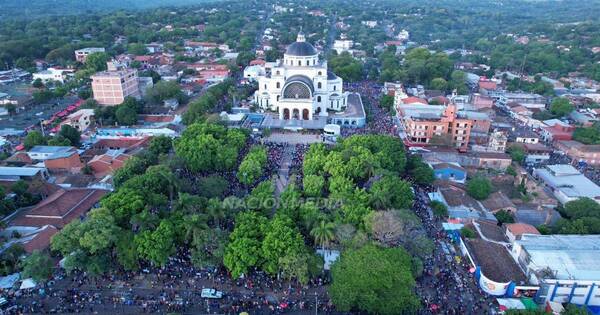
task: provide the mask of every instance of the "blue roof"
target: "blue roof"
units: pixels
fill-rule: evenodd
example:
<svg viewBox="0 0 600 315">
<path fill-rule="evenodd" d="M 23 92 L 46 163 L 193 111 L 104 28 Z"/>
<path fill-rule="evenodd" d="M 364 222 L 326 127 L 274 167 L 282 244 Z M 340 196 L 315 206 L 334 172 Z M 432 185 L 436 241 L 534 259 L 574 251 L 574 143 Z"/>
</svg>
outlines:
<svg viewBox="0 0 600 315">
<path fill-rule="evenodd" d="M 41 146 L 35 146 L 29 150 L 29 152 L 38 153 L 55 153 L 68 152 L 72 150 L 72 147 L 68 146 L 43 146 L 39 145 Z"/>
</svg>

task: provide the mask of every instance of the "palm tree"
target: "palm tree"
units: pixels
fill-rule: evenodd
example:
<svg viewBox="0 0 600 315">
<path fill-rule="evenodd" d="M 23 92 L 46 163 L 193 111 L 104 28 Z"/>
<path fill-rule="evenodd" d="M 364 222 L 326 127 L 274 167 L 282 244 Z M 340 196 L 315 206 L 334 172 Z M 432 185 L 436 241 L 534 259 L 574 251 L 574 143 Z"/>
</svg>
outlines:
<svg viewBox="0 0 600 315">
<path fill-rule="evenodd" d="M 315 243 L 320 245 L 323 249 L 330 244 L 330 242 L 334 239 L 335 235 L 334 234 L 335 224 L 330 222 L 325 222 L 324 220 L 310 230 L 310 234 L 314 239 Z"/>
</svg>

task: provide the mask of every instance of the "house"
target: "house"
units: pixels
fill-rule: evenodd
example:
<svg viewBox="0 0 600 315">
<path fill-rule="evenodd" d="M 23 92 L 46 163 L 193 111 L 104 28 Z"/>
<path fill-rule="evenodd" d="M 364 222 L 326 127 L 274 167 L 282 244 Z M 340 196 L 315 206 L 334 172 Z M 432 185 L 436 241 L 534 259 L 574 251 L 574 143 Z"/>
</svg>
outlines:
<svg viewBox="0 0 600 315">
<path fill-rule="evenodd" d="M 435 178 L 438 179 L 447 180 L 459 183 L 465 183 L 467 174 L 466 170 L 457 163 L 436 163 L 434 164 L 430 164 L 434 171 Z"/>
<path fill-rule="evenodd" d="M 9 224 L 10 226 L 29 227 L 42 227 L 46 225 L 51 225 L 61 230 L 67 224 L 76 219 L 83 217 L 108 191 L 99 189 L 90 189 L 86 188 L 68 189 L 61 188 L 43 200 L 34 207 L 20 212 L 14 218 Z"/>
<path fill-rule="evenodd" d="M 39 72 L 33 73 L 32 77 L 33 81 L 40 80 L 44 83 L 53 82 L 57 82 L 64 83 L 67 77 L 65 69 L 53 68 L 49 68 L 47 69 Z"/>
<path fill-rule="evenodd" d="M 68 146 L 44 146 L 38 145 L 40 146 L 35 146 L 28 151 L 27 153 L 32 160 L 43 161 L 50 158 L 54 156 L 59 157 L 76 150 L 74 147 Z"/>
<path fill-rule="evenodd" d="M 564 152 L 575 161 L 582 162 L 589 165 L 594 166 L 600 165 L 600 145 L 587 145 L 577 141 L 571 140 L 565 140 L 561 141 L 556 141 L 556 148 Z"/>
<path fill-rule="evenodd" d="M 541 135 L 544 140 L 549 142 L 553 141 L 572 140 L 572 136 L 575 129 L 575 127 L 556 119 L 544 121 L 545 126 L 541 127 Z"/>
<path fill-rule="evenodd" d="M 81 161 L 79 153 L 75 150 L 70 151 L 58 153 L 52 155 L 44 160 L 44 164 L 47 169 L 52 172 L 64 172 L 79 173 L 83 165 Z"/>
<path fill-rule="evenodd" d="M 533 226 L 528 224 L 520 223 L 512 223 L 504 225 L 507 237 L 512 244 L 516 240 L 520 240 L 524 234 L 530 234 L 541 235 L 539 231 Z"/>
<path fill-rule="evenodd" d="M 112 173 L 122 167 L 127 160 L 133 156 L 125 153 L 125 149 L 120 149 L 118 150 L 108 150 L 105 154 L 98 155 L 91 159 L 87 164 L 91 168 L 93 173 L 96 178 L 102 178 L 107 175 Z"/>
<path fill-rule="evenodd" d="M 521 146 L 524 150 L 526 154 L 525 162 L 528 164 L 536 164 L 550 160 L 550 155 L 554 150 L 540 143 L 530 144 L 532 143 L 526 143 Z"/>
<path fill-rule="evenodd" d="M 89 55 L 95 53 L 101 53 L 105 52 L 105 48 L 91 47 L 87 48 L 85 48 L 77 50 L 75 50 L 75 55 L 76 61 L 80 62 L 81 63 L 85 63 Z"/>
<path fill-rule="evenodd" d="M 493 107 L 494 103 L 493 99 L 490 97 L 479 94 L 474 94 L 471 102 L 473 106 L 476 110 L 484 109 Z"/>
<path fill-rule="evenodd" d="M 590 180 L 571 165 L 565 164 L 559 164 L 557 165 L 548 165 L 542 168 L 534 169 L 534 177 L 538 179 L 547 187 L 552 190 L 555 197 L 563 204 L 583 197 L 587 197 L 600 203 L 600 187 Z"/>
<path fill-rule="evenodd" d="M 492 213 L 488 212 L 479 201 L 475 200 L 467 194 L 463 186 L 447 181 L 437 181 L 436 184 L 437 188 L 435 192 L 429 194 L 430 199 L 438 201 L 446 205 L 448 209 L 449 216 L 452 218 L 463 219 L 481 219 L 493 221 L 497 221 L 496 220 Z"/>
<path fill-rule="evenodd" d="M 2 166 L 0 169 L 0 182 L 15 182 L 21 180 L 29 181 L 30 182 L 36 180 L 46 181 L 50 177 L 46 168 L 38 167 L 6 167 Z"/>
<path fill-rule="evenodd" d="M 516 207 L 506 195 L 502 191 L 498 191 L 490 194 L 486 199 L 481 202 L 485 209 L 491 213 L 495 213 L 501 210 L 504 210 L 513 213 L 516 211 Z"/>
</svg>

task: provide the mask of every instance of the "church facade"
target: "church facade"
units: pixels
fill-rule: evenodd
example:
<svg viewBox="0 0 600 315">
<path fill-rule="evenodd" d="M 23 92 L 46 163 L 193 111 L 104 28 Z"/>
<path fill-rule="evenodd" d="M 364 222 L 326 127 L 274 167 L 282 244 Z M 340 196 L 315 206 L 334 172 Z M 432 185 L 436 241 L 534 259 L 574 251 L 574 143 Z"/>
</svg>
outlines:
<svg viewBox="0 0 600 315">
<path fill-rule="evenodd" d="M 327 62 L 319 60 L 318 52 L 311 43 L 306 42 L 304 34 L 299 33 L 296 41 L 287 47 L 283 60 L 278 60 L 270 69 L 266 69 L 265 74 L 258 77 L 258 89 L 255 93 L 254 98 L 255 103 L 262 109 L 278 112 L 280 119 L 287 120 L 291 119 L 304 120 L 313 120 L 316 116 L 327 117 L 329 111 L 339 112 L 344 110 L 347 105 L 348 94 L 343 91 L 343 80 L 330 71 L 328 71 Z"/>
</svg>

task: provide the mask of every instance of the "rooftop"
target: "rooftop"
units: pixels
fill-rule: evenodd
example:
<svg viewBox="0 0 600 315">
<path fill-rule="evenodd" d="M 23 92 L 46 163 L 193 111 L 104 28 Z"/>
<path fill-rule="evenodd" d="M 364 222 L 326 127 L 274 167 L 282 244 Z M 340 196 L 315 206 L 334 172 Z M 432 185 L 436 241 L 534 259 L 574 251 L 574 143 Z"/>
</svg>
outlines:
<svg viewBox="0 0 600 315">
<path fill-rule="evenodd" d="M 45 168 L 31 167 L 0 167 L 0 177 L 5 176 L 20 176 L 29 177 L 36 176 L 37 174 L 46 170 Z"/>
<path fill-rule="evenodd" d="M 505 283 L 510 281 L 514 281 L 518 284 L 522 284 L 526 283 L 526 278 L 523 272 L 516 263 L 507 249 L 502 245 L 495 243 L 486 241 L 482 239 L 466 239 L 465 244 L 472 255 L 476 265 L 479 265 L 483 274 L 491 280 L 498 282 Z"/>
<path fill-rule="evenodd" d="M 600 235 L 542 235 L 524 234 L 521 240 L 515 242 L 520 245 L 529 253 L 532 265 L 542 268 L 548 267 L 554 271 L 557 279 L 579 279 L 583 280 L 600 279 L 600 239 Z"/>
<path fill-rule="evenodd" d="M 581 197 L 588 197 L 592 199 L 600 198 L 600 187 L 586 177 L 570 165 L 563 164 L 561 165 L 549 165 L 544 168 L 535 169 L 534 173 L 544 181 L 548 185 L 555 189 L 559 190 L 568 197 L 574 198 Z"/>
</svg>

